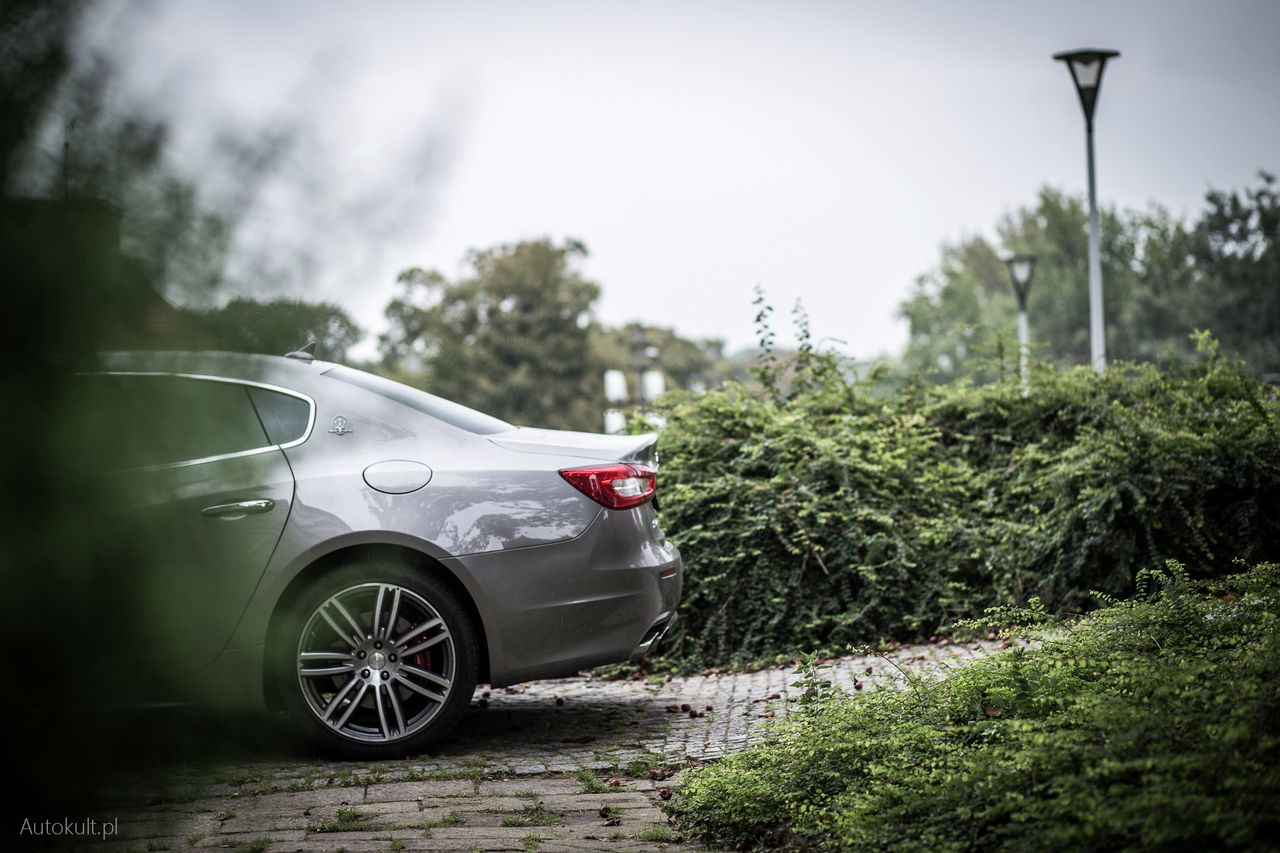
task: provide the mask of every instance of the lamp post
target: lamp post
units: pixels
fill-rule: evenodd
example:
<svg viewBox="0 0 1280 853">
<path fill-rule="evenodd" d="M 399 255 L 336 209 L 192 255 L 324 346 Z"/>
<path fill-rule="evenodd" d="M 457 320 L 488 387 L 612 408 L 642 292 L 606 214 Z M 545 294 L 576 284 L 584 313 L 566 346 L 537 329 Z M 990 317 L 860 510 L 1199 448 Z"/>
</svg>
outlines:
<svg viewBox="0 0 1280 853">
<path fill-rule="evenodd" d="M 657 346 L 648 343 L 644 327 L 637 324 L 635 336 L 632 346 L 633 368 L 636 378 L 635 394 L 633 402 L 638 407 L 654 400 L 665 391 L 664 376 L 655 368 L 660 351 Z"/>
<path fill-rule="evenodd" d="M 1093 137 L 1093 119 L 1105 65 L 1108 60 L 1119 56 L 1118 50 L 1083 49 L 1055 54 L 1053 58 L 1067 65 L 1084 111 L 1086 124 L 1089 204 L 1089 244 L 1090 344 L 1092 365 L 1100 374 L 1106 367 L 1106 353 L 1100 251 L 1100 230 L 1096 199 L 1095 163 Z"/>
<path fill-rule="evenodd" d="M 631 344 L 631 369 L 634 375 L 634 391 L 630 390 L 626 372 L 620 369 L 609 369 L 604 373 L 605 396 L 610 407 L 605 414 L 605 431 L 610 434 L 621 433 L 625 428 L 627 415 L 618 407 L 628 405 L 639 411 L 647 404 L 654 401 L 665 392 L 665 376 L 657 366 L 660 350 L 656 345 L 648 343 L 644 327 L 637 325 L 635 335 Z"/>
<path fill-rule="evenodd" d="M 1022 253 L 1014 253 L 1004 258 L 1017 295 L 1019 311 L 1018 316 L 1019 368 L 1023 397 L 1029 393 L 1028 365 L 1029 353 L 1029 327 L 1027 307 L 1027 298 L 1037 258 L 1034 254 Z"/>
</svg>

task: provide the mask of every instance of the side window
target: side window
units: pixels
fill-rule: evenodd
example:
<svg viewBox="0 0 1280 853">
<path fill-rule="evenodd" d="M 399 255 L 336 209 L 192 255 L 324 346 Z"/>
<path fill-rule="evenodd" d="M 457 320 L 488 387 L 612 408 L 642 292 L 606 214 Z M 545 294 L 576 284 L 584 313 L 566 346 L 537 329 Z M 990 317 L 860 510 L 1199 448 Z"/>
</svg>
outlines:
<svg viewBox="0 0 1280 853">
<path fill-rule="evenodd" d="M 151 423 L 146 433 L 151 445 L 148 464 L 162 464 L 206 458 L 264 447 L 271 444 L 251 404 L 246 387 L 241 384 L 173 377 L 123 376 L 122 383 L 126 406 L 137 412 L 134 418 L 149 418 Z"/>
<path fill-rule="evenodd" d="M 84 385 L 78 390 L 83 433 L 94 436 L 103 453 L 99 460 L 106 470 L 120 470 L 195 460 L 272 446 L 252 405 L 246 385 L 181 377 L 103 374 L 84 377 Z"/>
<path fill-rule="evenodd" d="M 271 443 L 279 445 L 297 441 L 305 436 L 311 417 L 311 407 L 307 402 L 297 397 L 256 387 L 248 387 L 248 393 L 251 398 Z"/>
</svg>

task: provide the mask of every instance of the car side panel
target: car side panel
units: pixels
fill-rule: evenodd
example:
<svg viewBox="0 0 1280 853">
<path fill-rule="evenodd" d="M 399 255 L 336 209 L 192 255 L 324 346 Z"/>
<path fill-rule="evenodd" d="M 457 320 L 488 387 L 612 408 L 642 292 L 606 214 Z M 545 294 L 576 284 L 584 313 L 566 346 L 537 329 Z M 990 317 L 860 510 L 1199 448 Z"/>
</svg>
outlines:
<svg viewBox="0 0 1280 853">
<path fill-rule="evenodd" d="M 461 555 L 523 549 L 566 542 L 584 533 L 601 509 L 566 483 L 557 473 L 554 459 L 498 449 L 482 437 L 450 431 L 424 415 L 333 378 L 313 377 L 310 382 L 289 385 L 317 400 L 317 426 L 308 442 L 285 451 L 295 477 L 296 489 L 291 517 L 254 600 L 231 640 L 230 649 L 262 645 L 277 601 L 297 574 L 322 557 L 355 544 L 398 544 L 443 562 Z M 370 487 L 362 475 L 367 466 L 389 460 L 411 460 L 431 467 L 430 481 L 419 490 L 405 494 L 385 494 Z M 469 592 L 483 620 L 491 655 L 501 656 L 502 640 L 488 628 L 498 620 L 489 602 L 492 589 L 474 580 L 465 566 L 450 563 L 450 570 Z M 329 431 L 337 417 L 342 418 L 343 433 Z"/>
</svg>

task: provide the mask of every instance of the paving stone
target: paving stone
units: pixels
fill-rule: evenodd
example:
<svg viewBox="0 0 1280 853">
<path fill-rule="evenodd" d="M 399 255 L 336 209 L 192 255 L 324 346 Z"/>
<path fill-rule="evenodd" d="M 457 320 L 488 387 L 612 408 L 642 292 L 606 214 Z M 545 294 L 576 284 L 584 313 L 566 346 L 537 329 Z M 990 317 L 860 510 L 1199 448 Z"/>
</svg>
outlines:
<svg viewBox="0 0 1280 853">
<path fill-rule="evenodd" d="M 318 759 L 289 738 L 279 750 L 221 762 L 180 764 L 123 781 L 103 801 L 106 816 L 120 816 L 120 839 L 83 847 L 97 851 L 127 850 L 150 838 L 182 850 L 191 836 L 200 836 L 198 848 L 271 839 L 269 850 L 388 850 L 392 836 L 408 850 L 525 850 L 524 838 L 538 835 L 540 850 L 657 850 L 660 844 L 634 839 L 647 828 L 668 825 L 657 794 L 661 788 L 679 788 L 680 775 L 650 780 L 648 768 L 712 761 L 762 740 L 771 720 L 786 715 L 799 692 L 792 666 L 668 680 L 656 685 L 643 681 L 609 681 L 580 676 L 491 691 L 485 708 L 475 703 L 447 744 L 433 754 L 375 764 Z M 941 674 L 991 651 L 996 643 L 905 646 L 878 656 L 832 660 L 825 676 L 848 690 L 861 681 L 861 696 L 879 689 L 900 689 L 906 673 Z M 349 806 L 375 827 L 369 832 L 318 833 L 311 830 Z M 560 825 L 505 827 L 500 823 L 539 801 L 562 817 Z M 587 793 L 575 774 L 586 767 L 601 781 L 633 771 L 641 775 L 608 792 Z M 600 807 L 616 808 L 623 822 L 615 827 L 601 826 Z M 419 826 L 457 814 L 463 823 L 423 831 Z M 703 849 L 687 840 L 668 849 Z M 389 830 L 395 824 L 414 825 L 412 829 Z"/>
<path fill-rule="evenodd" d="M 459 780 L 446 780 L 444 781 L 422 781 L 382 783 L 371 785 L 364 789 L 362 801 L 367 803 L 420 800 L 430 800 L 455 796 L 471 796 L 474 792 L 474 785 L 471 781 Z"/>
</svg>

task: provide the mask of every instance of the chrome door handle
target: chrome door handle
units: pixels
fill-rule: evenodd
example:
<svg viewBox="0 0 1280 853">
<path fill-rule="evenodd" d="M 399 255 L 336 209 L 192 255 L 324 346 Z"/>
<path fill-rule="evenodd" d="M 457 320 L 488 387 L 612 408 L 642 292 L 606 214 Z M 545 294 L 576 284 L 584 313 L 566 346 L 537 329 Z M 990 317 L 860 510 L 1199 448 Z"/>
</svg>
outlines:
<svg viewBox="0 0 1280 853">
<path fill-rule="evenodd" d="M 269 499 L 256 499 L 211 506 L 204 508 L 200 513 L 206 517 L 217 517 L 232 520 L 241 518 L 247 515 L 264 513 L 273 509 L 275 502 Z"/>
</svg>

